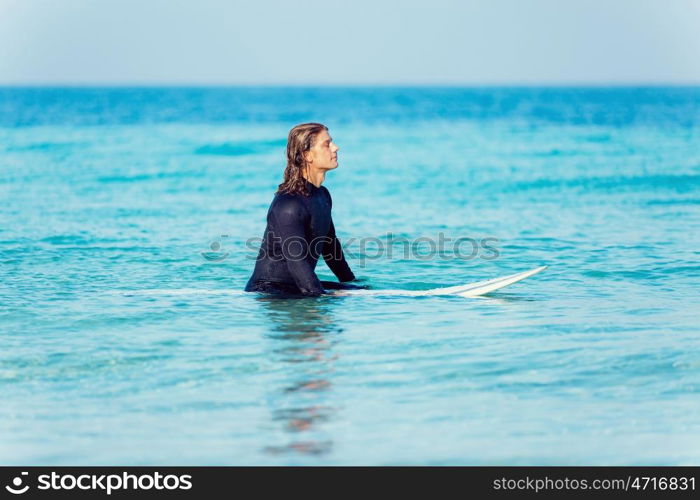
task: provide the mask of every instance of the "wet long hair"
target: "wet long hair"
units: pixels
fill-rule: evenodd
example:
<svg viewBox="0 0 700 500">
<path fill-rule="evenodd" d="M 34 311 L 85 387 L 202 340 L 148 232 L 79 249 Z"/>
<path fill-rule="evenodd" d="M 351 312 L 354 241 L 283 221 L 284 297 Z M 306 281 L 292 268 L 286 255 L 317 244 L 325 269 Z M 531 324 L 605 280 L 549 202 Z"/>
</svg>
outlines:
<svg viewBox="0 0 700 500">
<path fill-rule="evenodd" d="M 309 194 L 303 174 L 307 166 L 305 155 L 313 146 L 317 135 L 328 129 L 325 125 L 318 123 L 306 123 L 295 126 L 291 129 L 289 133 L 287 145 L 287 165 L 285 169 L 283 182 L 278 187 L 277 194 L 287 193 L 308 196 Z"/>
</svg>

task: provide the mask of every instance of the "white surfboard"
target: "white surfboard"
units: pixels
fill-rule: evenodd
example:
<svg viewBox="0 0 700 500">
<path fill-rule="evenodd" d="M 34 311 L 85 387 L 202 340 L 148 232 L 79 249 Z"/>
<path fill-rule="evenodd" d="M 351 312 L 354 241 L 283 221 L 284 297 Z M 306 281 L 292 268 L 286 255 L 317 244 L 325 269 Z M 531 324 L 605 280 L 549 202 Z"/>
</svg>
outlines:
<svg viewBox="0 0 700 500">
<path fill-rule="evenodd" d="M 544 270 L 548 266 L 542 266 L 531 270 L 493 279 L 455 286 L 430 289 L 426 290 L 411 290 L 389 289 L 385 290 L 371 289 L 345 290 L 336 290 L 331 294 L 341 296 L 351 295 L 380 296 L 448 296 L 477 297 L 502 288 L 534 275 Z M 135 290 L 130 291 L 124 290 L 118 292 L 125 296 L 178 296 L 201 295 L 229 295 L 234 296 L 249 295 L 242 290 L 218 289 L 200 289 L 184 288 L 182 289 L 157 289 Z"/>
<path fill-rule="evenodd" d="M 542 266 L 531 270 L 502 277 L 462 285 L 424 290 L 340 290 L 335 292 L 336 295 L 365 295 L 384 296 L 388 295 L 397 296 L 426 296 L 455 295 L 465 297 L 477 297 L 507 286 L 539 273 L 549 266 Z"/>
</svg>

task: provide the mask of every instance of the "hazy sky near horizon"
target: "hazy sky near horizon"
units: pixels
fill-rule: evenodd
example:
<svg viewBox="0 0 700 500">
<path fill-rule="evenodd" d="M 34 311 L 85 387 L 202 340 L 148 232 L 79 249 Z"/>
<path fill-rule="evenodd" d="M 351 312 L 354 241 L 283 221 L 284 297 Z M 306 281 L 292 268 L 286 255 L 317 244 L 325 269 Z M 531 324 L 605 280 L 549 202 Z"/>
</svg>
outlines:
<svg viewBox="0 0 700 500">
<path fill-rule="evenodd" d="M 700 84 L 700 0 L 343 0 L 251 1 L 227 0 L 0 0 L 0 84 L 196 84 L 337 85 L 445 84 L 449 85 L 510 84 Z"/>
</svg>

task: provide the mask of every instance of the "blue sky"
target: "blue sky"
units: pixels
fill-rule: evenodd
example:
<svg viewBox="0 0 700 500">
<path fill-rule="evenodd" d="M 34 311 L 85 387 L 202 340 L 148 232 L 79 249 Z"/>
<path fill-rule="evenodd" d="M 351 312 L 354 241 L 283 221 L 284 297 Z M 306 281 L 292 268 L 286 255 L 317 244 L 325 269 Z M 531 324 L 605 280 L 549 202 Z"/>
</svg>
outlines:
<svg viewBox="0 0 700 500">
<path fill-rule="evenodd" d="M 700 0 L 431 0 L 427 1 L 353 0 L 263 1 L 171 0 L 0 0 L 0 84 L 173 84 L 358 85 L 425 84 L 470 85 L 495 84 L 700 84 Z"/>
</svg>

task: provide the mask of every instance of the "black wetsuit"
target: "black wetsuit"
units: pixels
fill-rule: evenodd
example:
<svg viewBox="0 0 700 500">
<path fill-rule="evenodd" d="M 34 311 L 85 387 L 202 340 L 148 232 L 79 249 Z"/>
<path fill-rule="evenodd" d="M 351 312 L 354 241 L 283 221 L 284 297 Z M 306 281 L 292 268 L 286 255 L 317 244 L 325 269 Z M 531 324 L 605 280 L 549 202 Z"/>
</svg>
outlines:
<svg viewBox="0 0 700 500">
<path fill-rule="evenodd" d="M 245 291 L 252 291 L 310 296 L 318 296 L 326 293 L 324 288 L 365 288 L 340 283 L 320 281 L 314 271 L 319 257 L 323 256 L 328 266 L 341 282 L 353 281 L 355 277 L 345 259 L 331 217 L 332 199 L 326 187 L 317 187 L 307 181 L 308 196 L 289 194 L 276 194 L 267 213 L 267 224 L 253 274 L 245 287 Z"/>
</svg>

